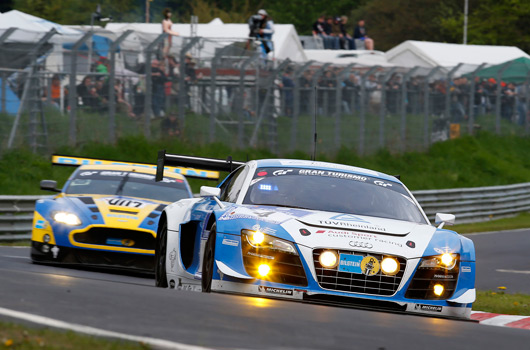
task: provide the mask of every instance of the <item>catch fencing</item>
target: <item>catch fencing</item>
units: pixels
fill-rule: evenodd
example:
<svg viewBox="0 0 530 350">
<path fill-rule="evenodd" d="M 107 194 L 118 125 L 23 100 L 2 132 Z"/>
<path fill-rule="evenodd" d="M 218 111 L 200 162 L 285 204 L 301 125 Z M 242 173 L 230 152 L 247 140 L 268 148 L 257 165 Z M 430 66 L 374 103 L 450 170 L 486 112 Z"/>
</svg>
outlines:
<svg viewBox="0 0 530 350">
<path fill-rule="evenodd" d="M 36 34 L 13 28 L 0 31 L 0 154 L 9 149 L 28 147 L 36 152 L 50 153 L 62 146 L 79 146 L 91 141 L 112 143 L 125 135 L 143 135 L 151 139 L 180 140 L 194 144 L 223 143 L 233 148 L 261 147 L 280 157 L 297 150 L 311 154 L 315 131 L 317 135 L 317 152 L 332 154 L 345 146 L 363 156 L 385 148 L 395 153 L 425 149 L 434 142 L 486 130 L 500 134 L 527 135 L 529 131 L 530 75 L 519 77 L 515 85 L 500 83 L 504 67 L 492 78 L 479 77 L 485 66 L 459 65 L 449 70 L 444 67 L 425 68 L 419 67 L 408 68 L 379 65 L 369 67 L 356 64 L 342 65 L 311 61 L 303 63 L 270 59 L 261 52 L 259 42 L 232 38 L 172 37 L 170 45 L 167 36 L 127 30 L 117 34 L 103 30 L 87 31 L 71 45 L 60 44 L 54 31 L 33 39 L 31 44 L 21 42 L 22 38 Z M 102 51 L 95 43 L 103 39 L 108 41 L 108 48 Z"/>
<path fill-rule="evenodd" d="M 432 223 L 436 213 L 450 213 L 456 215 L 456 224 L 482 222 L 516 215 L 520 213 L 530 211 L 530 183 L 518 184 L 503 186 L 434 190 L 413 191 L 414 195 Z M 30 238 L 35 201 L 50 196 L 0 196 L 0 240 L 20 240 Z"/>
</svg>

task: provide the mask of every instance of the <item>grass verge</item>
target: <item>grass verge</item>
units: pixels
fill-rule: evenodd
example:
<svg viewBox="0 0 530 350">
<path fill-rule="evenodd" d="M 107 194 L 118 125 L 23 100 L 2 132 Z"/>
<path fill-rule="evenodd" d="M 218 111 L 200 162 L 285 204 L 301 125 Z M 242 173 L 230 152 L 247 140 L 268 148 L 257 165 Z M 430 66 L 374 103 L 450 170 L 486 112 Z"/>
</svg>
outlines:
<svg viewBox="0 0 530 350">
<path fill-rule="evenodd" d="M 0 322 L 0 349 L 35 350 L 75 350 L 93 349 L 108 350 L 141 350 L 152 349 L 147 344 L 108 339 L 83 335 L 70 331 L 62 331 L 45 328 L 34 328 L 17 324 L 4 322 Z"/>
<path fill-rule="evenodd" d="M 526 316 L 530 316 L 530 295 L 522 294 L 507 294 L 501 291 L 500 292 L 488 291 L 477 291 L 477 299 L 473 305 L 473 310 L 489 312 L 501 314 L 517 315 Z"/>
<path fill-rule="evenodd" d="M 530 228 L 530 213 L 521 213 L 514 217 L 506 218 L 484 222 L 465 224 L 458 225 L 452 226 L 447 226 L 448 229 L 453 230 L 461 234 L 472 233 L 495 231 L 509 230 L 526 228 Z"/>
</svg>

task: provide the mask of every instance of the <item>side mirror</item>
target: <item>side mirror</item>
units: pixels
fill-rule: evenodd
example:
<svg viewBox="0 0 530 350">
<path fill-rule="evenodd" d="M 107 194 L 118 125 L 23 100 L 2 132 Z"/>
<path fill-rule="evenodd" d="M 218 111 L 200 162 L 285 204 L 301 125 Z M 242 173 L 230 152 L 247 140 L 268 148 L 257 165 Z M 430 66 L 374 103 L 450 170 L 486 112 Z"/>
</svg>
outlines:
<svg viewBox="0 0 530 350">
<path fill-rule="evenodd" d="M 55 192 L 61 192 L 61 190 L 59 189 L 57 189 L 57 182 L 54 180 L 42 180 L 40 183 L 40 189 L 43 190 Z"/>
<path fill-rule="evenodd" d="M 201 186 L 200 191 L 200 196 L 203 197 L 211 197 L 211 196 L 215 197 L 219 197 L 221 193 L 221 189 L 216 187 L 205 186 Z"/>
<path fill-rule="evenodd" d="M 453 225 L 454 225 L 456 216 L 452 214 L 441 213 L 437 213 L 435 217 L 435 225 L 439 225 L 438 228 L 443 228 L 444 224 Z"/>
<path fill-rule="evenodd" d="M 219 206 L 221 209 L 226 208 L 220 200 L 219 197 L 221 193 L 221 189 L 216 187 L 205 186 L 201 186 L 200 191 L 200 196 L 203 197 L 213 197 L 213 198 Z"/>
</svg>

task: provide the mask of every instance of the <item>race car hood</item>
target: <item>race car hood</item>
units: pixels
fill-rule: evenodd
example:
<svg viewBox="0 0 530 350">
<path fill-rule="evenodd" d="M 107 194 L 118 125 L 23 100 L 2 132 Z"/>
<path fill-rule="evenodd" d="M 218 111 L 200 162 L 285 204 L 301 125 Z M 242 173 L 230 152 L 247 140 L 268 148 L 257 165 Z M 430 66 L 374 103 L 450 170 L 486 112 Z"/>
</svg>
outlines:
<svg viewBox="0 0 530 350">
<path fill-rule="evenodd" d="M 135 228 L 141 226 L 151 226 L 159 216 L 166 204 L 165 202 L 161 202 L 131 197 L 104 195 L 97 195 L 93 196 L 68 196 L 63 199 L 70 201 L 72 205 L 78 208 L 80 212 L 84 214 L 83 222 L 94 224 L 104 224 L 109 227 L 124 228 Z"/>
<path fill-rule="evenodd" d="M 452 231 L 440 230 L 431 225 L 388 219 L 356 215 L 316 211 L 300 209 L 266 206 L 236 206 L 229 208 L 218 220 L 223 227 L 227 220 L 231 220 L 230 226 L 236 228 L 258 229 L 266 233 L 312 248 L 348 249 L 362 251 L 369 251 L 399 255 L 408 258 L 439 254 L 447 251 L 454 252 L 461 250 L 461 243 L 458 235 Z"/>
</svg>

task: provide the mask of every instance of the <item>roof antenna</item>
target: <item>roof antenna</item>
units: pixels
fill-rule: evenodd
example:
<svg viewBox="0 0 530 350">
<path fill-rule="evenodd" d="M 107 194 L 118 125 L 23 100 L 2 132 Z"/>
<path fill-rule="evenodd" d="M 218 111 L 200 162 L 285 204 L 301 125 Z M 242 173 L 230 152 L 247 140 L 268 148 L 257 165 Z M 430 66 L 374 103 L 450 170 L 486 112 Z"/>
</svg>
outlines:
<svg viewBox="0 0 530 350">
<path fill-rule="evenodd" d="M 317 140 L 317 88 L 315 84 L 314 89 L 315 89 L 314 94 L 315 98 L 314 99 L 314 122 L 313 129 L 314 133 L 313 148 L 312 161 L 316 160 Z"/>
</svg>

